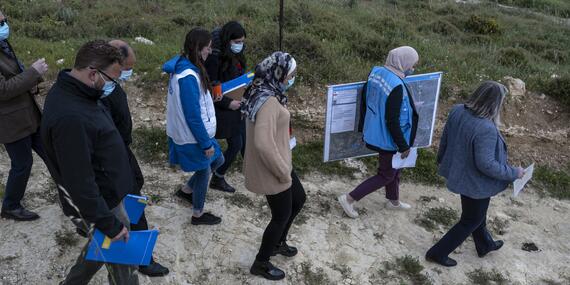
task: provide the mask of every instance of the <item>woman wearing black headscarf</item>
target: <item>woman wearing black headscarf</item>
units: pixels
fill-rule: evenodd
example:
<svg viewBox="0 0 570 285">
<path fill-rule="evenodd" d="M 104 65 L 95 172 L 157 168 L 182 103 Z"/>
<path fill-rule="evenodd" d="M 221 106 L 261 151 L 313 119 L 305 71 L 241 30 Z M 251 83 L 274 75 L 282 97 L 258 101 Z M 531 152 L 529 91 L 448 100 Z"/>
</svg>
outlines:
<svg viewBox="0 0 570 285">
<path fill-rule="evenodd" d="M 242 25 L 235 21 L 231 21 L 224 25 L 222 29 L 217 29 L 212 32 L 213 42 L 213 52 L 208 58 L 205 63 L 209 77 L 212 82 L 225 82 L 236 78 L 244 74 L 246 69 L 246 62 L 244 54 L 246 33 Z M 226 139 L 227 143 L 227 148 L 224 153 L 225 163 L 214 172 L 210 184 L 210 188 L 226 192 L 235 192 L 235 189 L 225 181 L 224 176 L 227 171 L 241 150 L 243 156 L 243 149 L 245 137 L 244 124 L 239 110 L 241 102 L 224 96 L 219 102 L 215 102 L 215 107 L 217 122 L 216 139 Z"/>
</svg>

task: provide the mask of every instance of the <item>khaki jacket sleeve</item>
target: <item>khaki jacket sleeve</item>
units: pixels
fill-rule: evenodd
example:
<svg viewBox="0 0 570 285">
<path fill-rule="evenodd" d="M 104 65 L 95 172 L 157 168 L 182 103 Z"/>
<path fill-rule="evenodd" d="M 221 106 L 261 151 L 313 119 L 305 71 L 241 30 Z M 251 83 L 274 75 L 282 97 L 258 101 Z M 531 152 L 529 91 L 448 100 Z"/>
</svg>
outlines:
<svg viewBox="0 0 570 285">
<path fill-rule="evenodd" d="M 275 100 L 269 99 L 257 113 L 254 128 L 254 145 L 259 154 L 261 160 L 265 166 L 281 183 L 285 183 L 291 181 L 291 168 L 286 161 L 281 155 L 274 138 L 277 132 L 277 121 L 279 114 L 279 103 Z"/>
<path fill-rule="evenodd" d="M 41 75 L 33 68 L 28 68 L 21 73 L 7 80 L 1 73 L 0 76 L 0 101 L 6 101 L 23 94 L 29 91 L 38 84 L 41 80 Z"/>
</svg>

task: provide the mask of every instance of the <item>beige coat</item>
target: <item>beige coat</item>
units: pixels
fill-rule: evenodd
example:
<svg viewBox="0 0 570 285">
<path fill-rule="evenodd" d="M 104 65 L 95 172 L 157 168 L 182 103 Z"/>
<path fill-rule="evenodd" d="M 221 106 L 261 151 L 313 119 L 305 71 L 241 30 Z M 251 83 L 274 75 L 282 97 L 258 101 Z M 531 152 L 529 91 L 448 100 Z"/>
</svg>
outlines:
<svg viewBox="0 0 570 285">
<path fill-rule="evenodd" d="M 0 143 L 2 144 L 14 142 L 35 133 L 38 129 L 40 122 L 41 115 L 40 110 L 31 91 L 34 89 L 41 80 L 41 75 L 33 68 L 29 68 L 21 72 L 15 59 L 7 57 L 4 53 L 0 51 Z"/>
<path fill-rule="evenodd" d="M 243 167 L 245 178 L 245 185 L 248 190 L 255 193 L 267 195 L 273 195 L 284 191 L 290 188 L 292 183 L 291 173 L 292 171 L 292 157 L 289 143 L 290 137 L 289 133 L 290 115 L 289 111 L 283 106 L 278 101 L 275 97 L 271 97 L 265 102 L 256 115 L 255 124 L 246 119 L 246 146 Z"/>
</svg>

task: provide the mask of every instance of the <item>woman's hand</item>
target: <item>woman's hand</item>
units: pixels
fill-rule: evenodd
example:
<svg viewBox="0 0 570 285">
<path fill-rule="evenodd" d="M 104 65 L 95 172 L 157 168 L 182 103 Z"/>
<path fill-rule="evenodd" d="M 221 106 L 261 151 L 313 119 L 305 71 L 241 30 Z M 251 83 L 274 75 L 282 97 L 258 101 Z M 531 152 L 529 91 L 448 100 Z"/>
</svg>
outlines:
<svg viewBox="0 0 570 285">
<path fill-rule="evenodd" d="M 517 170 L 517 178 L 519 178 L 519 179 L 523 177 L 525 173 L 524 169 L 522 167 L 518 167 L 516 168 Z"/>
<path fill-rule="evenodd" d="M 229 105 L 229 109 L 234 110 L 238 110 L 241 106 L 241 102 L 236 100 L 232 100 L 232 101 Z"/>
<path fill-rule="evenodd" d="M 208 149 L 204 151 L 204 155 L 205 154 L 207 158 L 211 158 L 214 154 L 215 150 L 213 146 Z"/>
</svg>

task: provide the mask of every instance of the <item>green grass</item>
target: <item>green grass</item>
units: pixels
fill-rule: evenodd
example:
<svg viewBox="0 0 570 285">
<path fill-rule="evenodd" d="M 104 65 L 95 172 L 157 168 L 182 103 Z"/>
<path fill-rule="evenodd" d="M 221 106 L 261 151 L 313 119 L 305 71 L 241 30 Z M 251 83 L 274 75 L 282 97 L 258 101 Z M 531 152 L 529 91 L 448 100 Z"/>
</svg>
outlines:
<svg viewBox="0 0 570 285">
<path fill-rule="evenodd" d="M 418 159 L 414 168 L 407 168 L 402 171 L 402 179 L 407 182 L 412 182 L 427 185 L 441 186 L 445 183 L 444 179 L 437 174 L 437 157 L 435 152 L 430 149 L 419 149 Z M 362 159 L 369 171 L 370 176 L 376 174 L 378 166 L 378 160 L 376 156 L 370 156 Z"/>
<path fill-rule="evenodd" d="M 433 208 L 430 208 L 415 219 L 415 222 L 422 227 L 429 231 L 437 230 L 440 225 L 446 229 L 450 228 L 453 224 L 457 222 L 459 218 L 457 211 L 451 208 L 447 207 L 437 207 Z"/>
<path fill-rule="evenodd" d="M 370 1 L 358 0 L 287 0 L 285 6 L 284 49 L 292 53 L 299 61 L 298 82 L 303 85 L 322 86 L 326 84 L 355 81 L 364 79 L 372 66 L 382 64 L 389 49 L 405 44 L 416 47 L 421 57 L 417 72 L 445 71 L 442 98 L 454 87 L 470 91 L 482 79 L 500 79 L 506 74 L 526 80 L 528 89 L 540 89 L 553 73 L 567 76 L 570 72 L 569 57 L 570 39 L 567 35 L 570 28 L 523 11 L 496 8 L 493 3 L 478 5 L 461 5 L 452 0 L 425 1 L 403 0 L 399 1 L 387 0 Z M 135 37 L 143 36 L 155 42 L 153 46 L 133 44 L 139 59 L 135 72 L 141 76 L 137 83 L 149 90 L 165 86 L 166 78 L 161 75 L 160 67 L 167 59 L 180 51 L 185 34 L 193 27 L 200 26 L 211 29 L 233 19 L 241 21 L 248 32 L 247 53 L 250 68 L 278 47 L 277 7 L 274 2 L 261 0 L 239 0 L 233 1 L 211 0 L 196 1 L 168 0 L 81 1 L 77 0 L 55 1 L 12 1 L 2 1 L 0 7 L 9 18 L 12 31 L 11 40 L 20 58 L 27 64 L 39 57 L 45 57 L 51 67 L 48 79 L 54 79 L 58 68 L 71 67 L 76 49 L 87 40 L 97 38 L 122 38 L 132 42 Z M 498 0 L 504 3 L 565 15 L 570 4 L 561 0 Z M 55 60 L 65 58 L 65 65 L 55 66 Z"/>
<path fill-rule="evenodd" d="M 569 18 L 570 16 L 570 2 L 563 0 L 498 0 L 497 2 L 502 4 L 507 5 L 525 8 L 529 8 L 535 11 L 549 14 L 560 17 Z"/>
<path fill-rule="evenodd" d="M 499 285 L 504 284 L 508 284 L 509 280 L 502 274 L 494 269 L 491 271 L 487 271 L 481 268 L 480 268 L 470 272 L 466 274 L 470 280 L 471 280 L 472 284 L 481 285 L 488 285 L 495 284 Z"/>
<path fill-rule="evenodd" d="M 293 151 L 293 165 L 295 170 L 298 174 L 303 175 L 313 172 L 318 172 L 330 175 L 337 175 L 343 177 L 352 177 L 356 169 L 344 165 L 339 161 L 324 163 L 322 158 L 323 154 L 323 146 L 322 142 L 310 142 L 308 143 L 298 145 Z"/>
<path fill-rule="evenodd" d="M 133 131 L 133 141 L 132 148 L 137 157 L 148 163 L 163 163 L 167 161 L 168 150 L 166 130 L 160 128 L 138 128 Z"/>
<path fill-rule="evenodd" d="M 409 255 L 405 255 L 407 256 L 401 257 L 396 259 L 396 263 L 398 267 L 398 272 L 403 275 L 407 276 L 412 282 L 412 284 L 417 285 L 428 285 L 433 283 L 428 279 L 426 275 L 421 274 L 421 272 L 424 268 L 420 263 L 417 257 L 413 257 Z"/>
<path fill-rule="evenodd" d="M 570 200 L 570 163 L 565 169 L 557 170 L 552 169 L 544 166 L 540 166 L 535 170 L 534 177 L 535 184 L 546 193 L 551 196 L 558 199 L 563 199 Z"/>
</svg>

